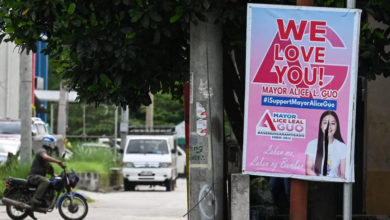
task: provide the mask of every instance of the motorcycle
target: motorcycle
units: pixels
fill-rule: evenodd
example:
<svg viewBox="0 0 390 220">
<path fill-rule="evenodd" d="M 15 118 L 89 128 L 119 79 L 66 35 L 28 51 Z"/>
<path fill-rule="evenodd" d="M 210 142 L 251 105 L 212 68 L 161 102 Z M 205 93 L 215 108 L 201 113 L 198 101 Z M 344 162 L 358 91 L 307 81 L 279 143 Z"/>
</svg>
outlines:
<svg viewBox="0 0 390 220">
<path fill-rule="evenodd" d="M 79 178 L 73 169 L 67 174 L 66 169 L 65 166 L 60 176 L 50 179 L 50 184 L 42 200 L 41 204 L 37 205 L 31 205 L 31 199 L 38 187 L 30 184 L 26 179 L 14 178 L 7 178 L 5 182 L 6 187 L 3 194 L 4 196 L 2 200 L 3 204 L 6 205 L 6 211 L 9 217 L 14 220 L 21 220 L 29 216 L 35 219 L 34 212 L 46 213 L 53 211 L 55 207 L 58 208 L 61 217 L 66 220 L 80 220 L 86 217 L 88 209 L 87 199 L 82 195 L 73 191 L 79 180 Z"/>
</svg>

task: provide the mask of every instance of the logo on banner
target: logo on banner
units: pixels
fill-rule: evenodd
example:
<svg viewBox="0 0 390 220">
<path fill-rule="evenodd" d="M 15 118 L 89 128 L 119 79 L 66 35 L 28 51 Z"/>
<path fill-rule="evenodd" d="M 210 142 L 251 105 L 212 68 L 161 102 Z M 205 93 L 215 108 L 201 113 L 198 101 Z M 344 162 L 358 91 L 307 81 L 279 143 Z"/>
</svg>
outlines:
<svg viewBox="0 0 390 220">
<path fill-rule="evenodd" d="M 325 57 L 333 50 L 346 49 L 345 44 L 334 30 L 328 25 L 326 21 L 310 21 L 302 20 L 297 23 L 293 20 L 284 21 L 283 19 L 276 19 L 278 30 L 266 54 L 264 59 L 256 73 L 252 83 L 266 84 L 264 91 L 271 91 L 273 85 L 283 86 L 277 87 L 279 95 L 283 95 L 306 98 L 327 99 L 337 99 L 339 91 L 343 87 L 348 75 L 348 66 L 327 63 Z M 308 41 L 309 45 L 301 43 Z M 285 85 L 289 85 L 291 88 L 287 89 Z M 276 93 L 272 90 L 272 94 Z"/>
<path fill-rule="evenodd" d="M 285 140 L 289 141 L 295 138 L 305 138 L 306 130 L 306 119 L 300 119 L 297 114 L 289 113 L 274 112 L 271 114 L 267 109 L 262 116 L 257 124 L 256 129 L 256 134 L 263 136 L 270 136 L 272 140 Z"/>
</svg>

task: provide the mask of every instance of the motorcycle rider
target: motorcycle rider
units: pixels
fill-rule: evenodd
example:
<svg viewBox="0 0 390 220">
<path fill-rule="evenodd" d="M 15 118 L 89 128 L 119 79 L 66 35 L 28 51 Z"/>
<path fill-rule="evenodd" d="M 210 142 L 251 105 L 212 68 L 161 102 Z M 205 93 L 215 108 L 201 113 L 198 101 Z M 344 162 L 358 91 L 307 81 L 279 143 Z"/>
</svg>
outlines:
<svg viewBox="0 0 390 220">
<path fill-rule="evenodd" d="M 38 150 L 33 161 L 31 169 L 28 176 L 28 181 L 30 184 L 37 185 L 37 189 L 34 195 L 31 199 L 32 205 L 37 205 L 41 204 L 41 200 L 47 189 L 50 183 L 50 181 L 45 177 L 47 173 L 54 175 L 54 171 L 50 163 L 56 163 L 60 166 L 64 168 L 65 164 L 61 161 L 54 158 L 50 156 L 55 147 L 56 138 L 51 135 L 47 135 L 42 138 L 42 148 Z"/>
</svg>

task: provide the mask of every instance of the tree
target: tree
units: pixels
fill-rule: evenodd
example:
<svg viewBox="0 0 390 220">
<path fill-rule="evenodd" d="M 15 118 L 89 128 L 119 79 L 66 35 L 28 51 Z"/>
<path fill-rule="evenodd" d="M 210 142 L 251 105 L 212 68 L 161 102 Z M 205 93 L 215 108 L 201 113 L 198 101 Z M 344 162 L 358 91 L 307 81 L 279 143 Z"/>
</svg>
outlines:
<svg viewBox="0 0 390 220">
<path fill-rule="evenodd" d="M 82 101 L 100 103 L 128 105 L 134 110 L 142 104 L 146 105 L 150 103 L 148 92 L 155 94 L 159 91 L 173 94 L 177 99 L 182 93 L 182 83 L 187 80 L 188 73 L 189 27 L 190 22 L 195 22 L 194 18 L 205 20 L 202 12 L 215 9 L 220 15 L 217 21 L 223 23 L 224 67 L 224 103 L 227 114 L 239 143 L 242 143 L 245 75 L 245 56 L 246 12 L 247 3 L 271 3 L 270 1 L 204 0 L 200 1 L 192 0 L 114 0 L 84 1 L 70 0 L 26 1 L 2 0 L 0 4 L 0 29 L 4 32 L 0 37 L 6 41 L 12 41 L 27 51 L 36 51 L 35 41 L 40 40 L 48 41 L 48 47 L 44 52 L 58 61 L 56 68 L 62 78 L 68 80 L 68 88 L 76 90 Z M 390 25 L 390 2 L 383 0 L 358 2 L 357 7 L 363 9 L 361 26 L 359 77 L 373 80 L 377 74 L 389 75 L 389 53 L 383 49 L 389 45 L 390 27 L 370 29 L 369 16 L 386 25 Z M 316 1 L 316 6 L 345 7 L 344 1 L 338 0 Z M 273 0 L 273 4 L 288 4 L 295 5 L 295 1 L 287 0 Z"/>
</svg>

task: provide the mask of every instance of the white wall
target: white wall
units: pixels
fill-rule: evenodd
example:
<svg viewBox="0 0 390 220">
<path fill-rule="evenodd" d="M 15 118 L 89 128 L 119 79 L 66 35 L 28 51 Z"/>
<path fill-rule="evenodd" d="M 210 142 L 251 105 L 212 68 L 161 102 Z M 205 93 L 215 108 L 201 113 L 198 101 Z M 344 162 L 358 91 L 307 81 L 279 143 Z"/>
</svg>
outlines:
<svg viewBox="0 0 390 220">
<path fill-rule="evenodd" d="M 4 118 L 6 117 L 15 119 L 19 118 L 19 100 L 20 66 L 20 58 L 19 49 L 14 47 L 16 46 L 11 43 L 4 43 L 4 42 L 0 44 L 0 118 Z"/>
</svg>

